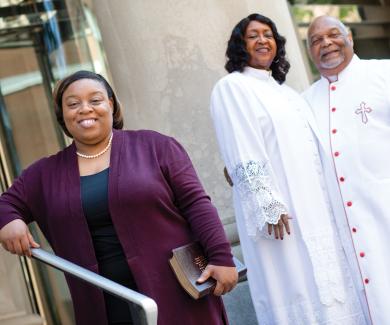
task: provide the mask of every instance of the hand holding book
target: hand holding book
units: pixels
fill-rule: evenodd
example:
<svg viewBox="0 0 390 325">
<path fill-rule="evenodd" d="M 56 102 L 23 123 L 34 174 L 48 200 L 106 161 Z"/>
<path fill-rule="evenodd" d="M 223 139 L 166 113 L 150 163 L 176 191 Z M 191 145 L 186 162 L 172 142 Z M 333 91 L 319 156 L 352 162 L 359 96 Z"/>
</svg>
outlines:
<svg viewBox="0 0 390 325">
<path fill-rule="evenodd" d="M 237 258 L 232 257 L 236 267 L 218 266 L 209 264 L 201 246 L 197 241 L 189 244 L 173 249 L 172 256 L 169 261 L 171 267 L 174 273 L 184 290 L 188 292 L 194 299 L 198 299 L 210 293 L 217 295 L 223 294 L 233 289 L 237 282 L 237 278 L 245 277 L 246 271 L 246 267 Z"/>
<path fill-rule="evenodd" d="M 208 264 L 203 272 L 196 282 L 200 284 L 206 282 L 210 277 L 216 280 L 215 288 L 212 294 L 219 296 L 225 294 L 233 289 L 236 285 L 238 281 L 238 273 L 236 267 L 219 266 Z"/>
</svg>

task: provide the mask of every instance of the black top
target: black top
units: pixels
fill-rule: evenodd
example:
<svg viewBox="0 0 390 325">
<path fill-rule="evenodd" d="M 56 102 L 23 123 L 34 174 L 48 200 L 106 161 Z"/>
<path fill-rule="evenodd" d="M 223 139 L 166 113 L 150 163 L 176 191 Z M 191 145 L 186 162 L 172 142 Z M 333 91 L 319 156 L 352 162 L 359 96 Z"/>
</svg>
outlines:
<svg viewBox="0 0 390 325">
<path fill-rule="evenodd" d="M 117 235 L 109 212 L 108 193 L 108 184 L 109 168 L 108 168 L 96 174 L 81 177 L 80 181 L 81 185 L 81 197 L 83 210 L 87 220 L 93 243 L 97 260 L 99 265 L 99 270 L 101 275 L 116 282 L 134 290 L 138 290 L 129 268 L 121 245 Z M 118 325 L 133 324 L 132 318 L 137 317 L 130 310 L 126 302 L 123 300 L 104 292 L 108 321 L 110 325 Z"/>
<path fill-rule="evenodd" d="M 109 168 L 108 168 L 96 174 L 85 176 L 81 176 L 81 194 L 83 210 L 91 233 L 96 255 L 99 265 L 124 258 L 124 253 L 113 225 L 109 210 L 108 197 L 108 184 Z"/>
</svg>

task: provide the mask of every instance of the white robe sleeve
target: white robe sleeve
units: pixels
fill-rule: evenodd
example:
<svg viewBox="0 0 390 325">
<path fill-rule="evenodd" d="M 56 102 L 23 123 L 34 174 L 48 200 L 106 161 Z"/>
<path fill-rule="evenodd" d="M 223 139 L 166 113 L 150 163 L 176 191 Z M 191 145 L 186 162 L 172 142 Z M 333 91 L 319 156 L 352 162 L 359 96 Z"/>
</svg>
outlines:
<svg viewBox="0 0 390 325">
<path fill-rule="evenodd" d="M 215 128 L 219 145 L 227 170 L 234 184 L 235 195 L 238 195 L 245 222 L 248 235 L 254 237 L 258 234 L 267 235 L 265 224 L 277 224 L 281 215 L 287 213 L 287 208 L 281 197 L 267 153 L 259 119 L 260 115 L 265 113 L 259 101 L 252 93 L 248 92 L 240 82 L 231 78 L 224 78 L 216 84 L 211 96 L 211 113 Z"/>
</svg>

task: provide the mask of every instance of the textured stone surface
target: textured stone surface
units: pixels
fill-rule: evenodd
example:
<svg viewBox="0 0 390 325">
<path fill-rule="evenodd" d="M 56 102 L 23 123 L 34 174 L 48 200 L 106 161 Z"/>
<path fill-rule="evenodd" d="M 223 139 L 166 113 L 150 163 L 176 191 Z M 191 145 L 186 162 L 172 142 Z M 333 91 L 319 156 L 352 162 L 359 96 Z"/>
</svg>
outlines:
<svg viewBox="0 0 390 325">
<path fill-rule="evenodd" d="M 226 44 L 232 29 L 239 20 L 253 12 L 258 12 L 269 16 L 275 20 L 280 30 L 288 38 L 287 47 L 292 66 L 288 81 L 301 90 L 308 85 L 308 78 L 304 72 L 305 68 L 304 61 L 286 0 L 267 1 L 247 0 L 177 0 L 163 1 L 141 0 L 118 0 L 114 1 L 94 0 L 93 6 L 102 35 L 103 43 L 114 84 L 124 108 L 125 126 L 131 129 L 153 129 L 177 138 L 188 151 L 204 185 L 218 209 L 222 219 L 230 219 L 235 215 L 232 206 L 231 190 L 224 179 L 222 161 L 220 157 L 209 112 L 209 99 L 214 83 L 226 73 L 224 69 Z"/>
</svg>

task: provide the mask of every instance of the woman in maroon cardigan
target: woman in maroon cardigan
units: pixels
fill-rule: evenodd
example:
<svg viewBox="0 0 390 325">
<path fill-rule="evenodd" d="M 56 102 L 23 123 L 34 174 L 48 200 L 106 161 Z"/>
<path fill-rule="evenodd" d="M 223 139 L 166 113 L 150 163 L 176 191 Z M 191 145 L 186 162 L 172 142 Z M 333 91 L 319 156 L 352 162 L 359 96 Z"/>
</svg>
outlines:
<svg viewBox="0 0 390 325">
<path fill-rule="evenodd" d="M 190 160 L 182 146 L 174 139 L 152 131 L 121 131 L 123 124 L 119 103 L 111 87 L 103 77 L 91 72 L 79 71 L 61 81 L 54 92 L 57 119 L 66 134 L 74 139 L 72 144 L 55 155 L 41 159 L 26 169 L 8 190 L 0 198 L 0 241 L 4 248 L 12 253 L 31 256 L 30 247 L 38 247 L 25 224 L 36 220 L 57 255 L 139 291 L 155 300 L 159 308 L 158 325 L 181 324 L 196 325 L 227 324 L 226 316 L 220 296 L 233 288 L 238 280 L 228 243 L 216 211 L 202 187 Z M 77 324 L 132 324 L 128 304 L 72 277 L 67 278 L 73 301 Z M 218 281 L 214 294 L 195 301 L 179 286 L 168 264 L 172 249 L 198 239 L 205 250 L 209 263 L 203 278 L 211 276 Z"/>
</svg>

